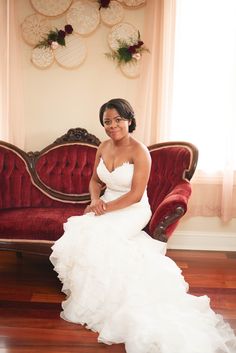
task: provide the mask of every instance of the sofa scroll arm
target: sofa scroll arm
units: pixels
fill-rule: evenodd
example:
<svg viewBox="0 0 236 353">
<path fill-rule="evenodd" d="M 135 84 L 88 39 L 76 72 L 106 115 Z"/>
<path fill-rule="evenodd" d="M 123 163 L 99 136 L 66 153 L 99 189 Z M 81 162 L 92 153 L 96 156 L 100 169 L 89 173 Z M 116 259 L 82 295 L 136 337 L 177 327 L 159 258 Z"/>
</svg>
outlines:
<svg viewBox="0 0 236 353">
<path fill-rule="evenodd" d="M 174 212 L 164 217 L 164 219 L 159 223 L 157 225 L 152 235 L 154 239 L 156 239 L 163 242 L 167 242 L 168 241 L 168 237 L 166 235 L 166 231 L 169 226 L 174 223 L 178 221 L 185 213 L 185 211 L 183 207 L 181 206 L 177 206 Z"/>
<path fill-rule="evenodd" d="M 183 182 L 175 186 L 173 190 L 165 197 L 159 205 L 154 211 L 149 223 L 148 228 L 149 234 L 154 238 L 163 242 L 167 242 L 169 238 L 172 234 L 182 216 L 186 213 L 188 201 L 191 194 L 191 186 L 189 182 L 183 180 Z"/>
</svg>

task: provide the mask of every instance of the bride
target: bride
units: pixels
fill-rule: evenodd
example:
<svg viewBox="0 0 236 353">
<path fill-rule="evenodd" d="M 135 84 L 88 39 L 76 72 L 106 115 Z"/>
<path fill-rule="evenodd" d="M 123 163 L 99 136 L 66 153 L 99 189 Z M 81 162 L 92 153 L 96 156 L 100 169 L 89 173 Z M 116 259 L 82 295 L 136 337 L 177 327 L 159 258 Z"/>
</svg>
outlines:
<svg viewBox="0 0 236 353">
<path fill-rule="evenodd" d="M 108 344 L 125 343 L 126 353 L 236 353 L 236 338 L 229 324 L 225 322 L 221 316 L 214 313 L 210 306 L 209 298 L 205 296 L 198 297 L 188 294 L 188 286 L 175 262 L 165 255 L 165 244 L 153 239 L 142 230 L 148 222 L 151 216 L 146 190 L 151 164 L 150 156 L 147 148 L 130 135 L 136 126 L 133 109 L 125 99 L 113 99 L 102 105 L 99 116 L 109 138 L 100 145 L 97 152 L 94 169 L 90 184 L 91 203 L 87 207 L 83 216 L 71 216 L 64 225 L 64 235 L 53 245 L 50 259 L 63 285 L 62 291 L 68 296 L 63 303 L 61 317 L 68 321 L 84 325 L 88 328 L 99 333 L 98 341 Z M 107 186 L 104 195 L 100 197 L 103 186 Z"/>
</svg>

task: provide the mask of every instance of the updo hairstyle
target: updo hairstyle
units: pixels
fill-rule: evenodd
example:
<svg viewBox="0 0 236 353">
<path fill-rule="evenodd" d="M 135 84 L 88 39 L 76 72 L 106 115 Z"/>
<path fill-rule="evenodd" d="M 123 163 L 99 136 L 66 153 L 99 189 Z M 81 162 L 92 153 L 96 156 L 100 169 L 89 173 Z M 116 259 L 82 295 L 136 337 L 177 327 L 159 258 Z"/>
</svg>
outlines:
<svg viewBox="0 0 236 353">
<path fill-rule="evenodd" d="M 102 105 L 99 112 L 99 117 L 101 125 L 104 126 L 103 119 L 104 112 L 108 109 L 114 109 L 118 112 L 119 116 L 131 122 L 129 126 L 129 130 L 128 130 L 130 133 L 134 131 L 136 127 L 136 121 L 134 117 L 134 112 L 129 102 L 124 99 L 120 98 L 116 98 L 110 100 Z"/>
</svg>

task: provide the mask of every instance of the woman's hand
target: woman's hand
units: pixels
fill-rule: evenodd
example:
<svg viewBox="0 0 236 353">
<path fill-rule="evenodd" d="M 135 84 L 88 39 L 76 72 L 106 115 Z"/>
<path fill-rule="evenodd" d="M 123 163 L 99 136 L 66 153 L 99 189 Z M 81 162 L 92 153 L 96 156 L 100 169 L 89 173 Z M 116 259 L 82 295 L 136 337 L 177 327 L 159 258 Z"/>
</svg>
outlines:
<svg viewBox="0 0 236 353">
<path fill-rule="evenodd" d="M 83 214 L 85 215 L 86 214 L 90 212 L 91 212 L 90 207 L 90 205 L 87 205 L 85 209 Z"/>
<path fill-rule="evenodd" d="M 91 204 L 86 207 L 84 213 L 85 214 L 89 212 L 94 212 L 94 213 L 96 216 L 104 214 L 106 211 L 106 204 L 103 200 L 99 199 L 95 199 L 93 200 L 92 200 Z"/>
</svg>

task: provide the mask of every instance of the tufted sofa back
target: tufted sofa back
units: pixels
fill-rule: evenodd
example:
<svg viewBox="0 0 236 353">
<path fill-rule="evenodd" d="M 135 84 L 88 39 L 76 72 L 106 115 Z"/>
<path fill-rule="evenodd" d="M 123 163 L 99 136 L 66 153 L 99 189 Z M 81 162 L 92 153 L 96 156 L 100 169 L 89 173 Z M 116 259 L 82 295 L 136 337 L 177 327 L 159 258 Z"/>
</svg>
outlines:
<svg viewBox="0 0 236 353">
<path fill-rule="evenodd" d="M 70 134 L 72 142 L 67 141 L 68 136 L 63 135 L 64 138 L 59 139 L 40 152 L 31 153 L 27 153 L 13 145 L 5 142 L 0 142 L 0 208 L 41 207 L 65 207 L 70 206 L 75 203 L 85 203 L 89 201 L 89 192 L 88 188 L 93 169 L 97 146 L 100 142 L 96 137 L 90 134 L 84 129 L 73 129 L 73 139 Z M 78 130 L 84 133 L 78 135 Z M 77 135 L 74 134 L 77 130 Z M 85 142 L 80 141 L 85 140 Z"/>
<path fill-rule="evenodd" d="M 96 151 L 96 147 L 80 143 L 70 143 L 72 144 L 63 145 L 52 148 L 40 155 L 38 159 L 36 160 L 35 169 L 37 176 L 42 183 L 49 188 L 58 192 L 69 194 L 83 194 L 88 193 L 89 182 L 92 174 Z"/>
<path fill-rule="evenodd" d="M 25 207 L 30 207 L 37 204 L 42 202 L 42 199 L 45 199 L 44 194 L 40 193 L 38 189 L 33 185 L 27 163 L 24 157 L 23 151 L 19 153 L 19 151 L 15 150 L 15 147 L 1 142 L 0 151 L 0 208 Z"/>
</svg>

